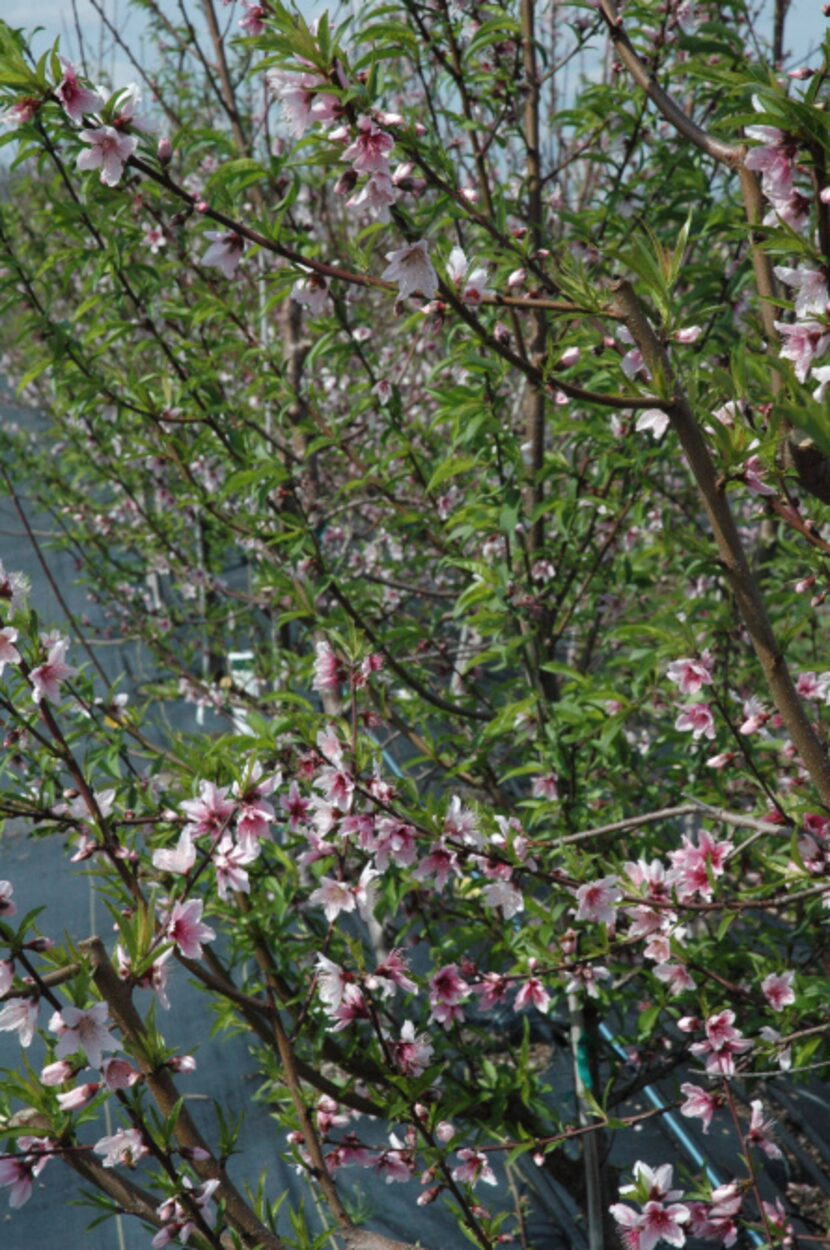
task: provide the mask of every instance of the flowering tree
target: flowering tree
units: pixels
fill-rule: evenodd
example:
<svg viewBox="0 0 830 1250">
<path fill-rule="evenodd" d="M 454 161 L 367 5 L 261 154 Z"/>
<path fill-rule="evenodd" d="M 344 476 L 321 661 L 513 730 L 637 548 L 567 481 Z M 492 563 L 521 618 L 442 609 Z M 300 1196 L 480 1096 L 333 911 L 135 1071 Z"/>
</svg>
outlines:
<svg viewBox="0 0 830 1250">
<path fill-rule="evenodd" d="M 168 969 L 178 961 L 218 1006 L 222 1025 L 248 1033 L 288 1134 L 279 1141 L 321 1196 L 340 1244 L 374 1250 L 402 1244 L 359 1223 L 348 1190 L 360 1168 L 398 1184 L 415 1244 L 418 1206 L 443 1203 L 462 1237 L 485 1249 L 527 1235 L 509 1184 L 522 1157 L 566 1187 L 580 1206 L 592 1250 L 621 1237 L 629 1250 L 702 1241 L 779 1244 L 827 1230 L 763 1173 L 780 1153 L 764 1078 L 821 1072 L 828 1057 L 826 901 L 830 898 L 830 771 L 825 654 L 830 465 L 828 57 L 783 75 L 785 4 L 778 4 L 771 46 L 747 4 L 562 3 L 395 0 L 306 18 L 276 0 L 223 8 L 141 1 L 158 46 L 143 65 L 109 23 L 136 82 L 101 85 L 54 49 L 35 60 L 23 35 L 0 26 L 0 79 L 13 164 L 0 220 L 4 352 L 20 398 L 46 419 L 5 427 L 0 474 L 27 527 L 20 489 L 51 513 L 113 637 L 141 641 L 153 676 L 127 693 L 103 666 L 89 624 L 72 616 L 51 633 L 28 607 L 26 582 L 11 569 L 0 578 L 0 701 L 6 737 L 0 808 L 20 825 L 61 838 L 107 899 L 117 933 L 60 940 L 48 914 L 16 916 L 13 882 L 0 882 L 0 1029 L 18 1034 L 22 1063 L 3 1079 L 1 1183 L 19 1207 L 49 1162 L 73 1169 L 107 1212 L 128 1212 L 152 1229 L 152 1243 L 275 1249 L 312 1242 L 255 1184 L 262 1161 L 234 1158 L 227 1124 L 200 1129 L 181 1098 L 195 1062 L 165 1044 Z M 690 1167 L 677 1187 L 666 1158 L 648 1156 L 623 1177 L 604 1162 L 617 1140 L 674 1108 L 692 1131 L 728 1130 L 735 1149 L 729 1177 Z M 545 1019 L 571 1060 L 571 1088 L 555 1097 L 532 1042 Z M 201 729 L 174 734 L 162 713 L 183 700 L 199 705 Z M 629 1113 L 633 1093 L 666 1090 L 649 1110 Z M 103 1132 L 104 1103 L 119 1127 Z"/>
</svg>

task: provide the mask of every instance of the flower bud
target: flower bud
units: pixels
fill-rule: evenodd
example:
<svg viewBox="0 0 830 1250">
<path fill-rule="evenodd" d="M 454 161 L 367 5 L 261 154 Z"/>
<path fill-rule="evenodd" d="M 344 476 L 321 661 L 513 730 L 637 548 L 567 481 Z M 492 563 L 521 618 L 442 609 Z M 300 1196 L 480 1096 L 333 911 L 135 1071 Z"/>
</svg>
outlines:
<svg viewBox="0 0 830 1250">
<path fill-rule="evenodd" d="M 335 194 L 342 196 L 350 194 L 354 188 L 356 184 L 358 176 L 354 169 L 348 169 L 338 179 L 334 187 Z"/>
<path fill-rule="evenodd" d="M 57 1086 L 71 1079 L 75 1073 L 75 1069 L 72 1064 L 65 1060 L 58 1060 L 44 1067 L 41 1072 L 41 1082 L 47 1086 Z"/>
<path fill-rule="evenodd" d="M 192 1073 L 196 1068 L 196 1062 L 194 1057 L 190 1055 L 185 1055 L 181 1056 L 172 1056 L 167 1060 L 166 1065 L 168 1068 L 177 1073 L 186 1074 Z"/>
<path fill-rule="evenodd" d="M 173 153 L 172 143 L 168 137 L 163 136 L 158 140 L 157 157 L 160 163 L 164 166 L 169 165 L 172 159 Z"/>
<path fill-rule="evenodd" d="M 97 1093 L 100 1088 L 100 1084 L 96 1082 L 90 1082 L 77 1087 L 56 1097 L 62 1111 L 71 1111 L 80 1109 L 88 1104 Z"/>
</svg>

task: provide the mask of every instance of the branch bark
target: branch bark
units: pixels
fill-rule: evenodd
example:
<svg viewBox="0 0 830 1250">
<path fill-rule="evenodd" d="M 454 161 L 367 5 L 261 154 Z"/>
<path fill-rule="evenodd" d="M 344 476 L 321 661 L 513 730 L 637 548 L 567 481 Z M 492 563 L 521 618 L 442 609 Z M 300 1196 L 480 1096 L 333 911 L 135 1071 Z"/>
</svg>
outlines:
<svg viewBox="0 0 830 1250">
<path fill-rule="evenodd" d="M 662 406 L 679 438 L 698 487 L 717 545 L 724 571 L 734 595 L 775 705 L 825 807 L 830 807 L 830 760 L 826 747 L 819 739 L 806 713 L 770 624 L 764 604 L 753 576 L 732 514 L 709 451 L 688 400 L 674 372 L 666 349 L 659 340 L 630 284 L 623 281 L 616 285 L 618 307 L 653 376 L 662 377 L 669 400 Z"/>
<path fill-rule="evenodd" d="M 130 1048 L 145 1079 L 147 1086 L 161 1113 L 166 1117 L 172 1114 L 180 1097 L 169 1071 L 156 1069 L 147 1053 L 144 1024 L 132 1001 L 130 989 L 118 976 L 100 939 L 93 937 L 79 945 L 91 960 L 95 984 L 109 1007 L 113 1020 Z M 244 1244 L 254 1250 L 285 1250 L 284 1243 L 269 1230 L 253 1213 L 209 1148 L 185 1107 L 181 1106 L 176 1117 L 175 1134 L 181 1146 L 206 1151 L 209 1157 L 203 1161 L 194 1161 L 193 1166 L 203 1180 L 218 1179 L 217 1198 L 224 1202 L 228 1220 L 240 1235 Z"/>
</svg>

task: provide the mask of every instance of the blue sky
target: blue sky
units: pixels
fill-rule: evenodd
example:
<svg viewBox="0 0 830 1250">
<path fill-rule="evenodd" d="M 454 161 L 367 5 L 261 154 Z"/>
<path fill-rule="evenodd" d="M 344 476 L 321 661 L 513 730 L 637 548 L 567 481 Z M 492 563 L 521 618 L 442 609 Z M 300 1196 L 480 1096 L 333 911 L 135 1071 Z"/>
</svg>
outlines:
<svg viewBox="0 0 830 1250">
<path fill-rule="evenodd" d="M 0 11 L 4 20 L 13 26 L 29 28 L 36 24 L 44 28 L 38 39 L 38 48 L 42 49 L 60 35 L 63 52 L 77 58 L 78 41 L 75 33 L 72 0 L 0 0 Z M 828 21 L 821 14 L 822 0 L 793 0 L 787 20 L 788 47 L 796 61 L 801 61 L 823 36 Z M 144 61 L 142 45 L 145 22 L 143 16 L 125 0 L 99 0 L 136 57 Z M 75 0 L 83 39 L 88 42 L 92 62 L 99 62 L 100 22 L 90 0 Z M 103 43 L 105 66 L 115 86 L 134 80 L 135 74 L 122 53 L 113 48 L 111 39 L 107 36 Z M 220 17 L 236 25 L 237 17 L 215 0 Z M 307 14 L 324 7 L 319 0 L 306 0 L 301 6 Z M 177 10 L 176 0 L 161 0 L 161 7 L 173 16 Z M 187 7 L 195 19 L 199 8 L 198 0 L 188 0 Z M 772 20 L 767 16 L 760 24 L 769 28 Z M 767 0 L 766 8 L 771 13 L 773 0 Z M 241 8 L 239 0 L 235 0 L 234 9 Z"/>
</svg>

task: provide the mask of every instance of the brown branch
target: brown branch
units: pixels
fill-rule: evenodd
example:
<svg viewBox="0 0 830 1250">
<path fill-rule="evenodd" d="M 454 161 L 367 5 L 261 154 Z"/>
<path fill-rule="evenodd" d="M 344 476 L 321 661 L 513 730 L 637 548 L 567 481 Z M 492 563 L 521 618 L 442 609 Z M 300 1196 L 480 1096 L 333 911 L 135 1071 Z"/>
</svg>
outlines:
<svg viewBox="0 0 830 1250">
<path fill-rule="evenodd" d="M 535 34 L 535 0 L 521 0 L 522 50 L 525 91 L 523 134 L 526 151 L 527 210 L 529 227 L 534 250 L 539 251 L 543 242 L 542 224 L 543 219 L 539 113 L 540 109 L 540 86 L 536 59 Z M 529 520 L 528 547 L 530 553 L 541 548 L 544 542 L 544 514 L 533 516 L 543 502 L 544 496 L 543 482 L 546 397 L 544 387 L 537 383 L 526 391 L 524 402 L 526 427 L 526 440 L 529 445 L 528 483 L 525 493 L 525 505 Z M 543 365 L 547 343 L 547 322 L 543 312 L 537 311 L 532 318 L 533 332 L 529 347 L 530 359 L 539 369 Z"/>
<path fill-rule="evenodd" d="M 169 1070 L 155 1068 L 147 1050 L 144 1024 L 132 1001 L 130 988 L 118 977 L 100 938 L 92 937 L 78 945 L 90 958 L 95 984 L 109 1007 L 113 1020 L 130 1048 L 150 1092 L 163 1116 L 170 1117 L 179 1103 L 179 1095 Z M 193 1167 L 203 1180 L 218 1180 L 217 1198 L 224 1202 L 228 1220 L 251 1250 L 285 1250 L 284 1245 L 252 1212 L 215 1157 L 184 1106 L 179 1104 L 173 1129 L 180 1146 L 208 1153 L 207 1159 L 194 1160 Z"/>
<path fill-rule="evenodd" d="M 662 406 L 679 438 L 695 480 L 716 541 L 724 572 L 734 595 L 775 705 L 825 807 L 830 807 L 830 761 L 825 746 L 819 739 L 797 693 L 786 662 L 774 634 L 749 564 L 721 482 L 688 400 L 675 375 L 666 349 L 658 339 L 630 284 L 620 281 L 616 286 L 618 307 L 654 378 L 661 378 L 670 400 Z"/>
<path fill-rule="evenodd" d="M 611 0 L 600 0 L 600 10 L 605 21 L 616 53 L 636 82 L 655 104 L 659 110 L 677 131 L 707 155 L 731 168 L 737 168 L 741 158 L 741 149 L 715 139 L 699 126 L 693 120 L 659 84 L 653 73 L 641 60 L 624 29 L 621 16 L 617 12 Z"/>
<path fill-rule="evenodd" d="M 745 147 L 727 144 L 713 137 L 693 120 L 668 92 L 661 87 L 652 71 L 642 61 L 625 31 L 621 17 L 616 11 L 612 0 L 600 0 L 600 10 L 605 21 L 616 53 L 635 81 L 652 101 L 666 120 L 685 138 L 706 155 L 738 173 L 750 235 L 753 264 L 757 288 L 762 301 L 761 317 L 769 351 L 774 355 L 778 337 L 774 325 L 775 309 L 768 301 L 773 298 L 776 290 L 771 257 L 762 251 L 755 230 L 763 218 L 763 200 L 759 181 L 754 172 L 747 169 L 745 163 Z"/>
</svg>

